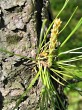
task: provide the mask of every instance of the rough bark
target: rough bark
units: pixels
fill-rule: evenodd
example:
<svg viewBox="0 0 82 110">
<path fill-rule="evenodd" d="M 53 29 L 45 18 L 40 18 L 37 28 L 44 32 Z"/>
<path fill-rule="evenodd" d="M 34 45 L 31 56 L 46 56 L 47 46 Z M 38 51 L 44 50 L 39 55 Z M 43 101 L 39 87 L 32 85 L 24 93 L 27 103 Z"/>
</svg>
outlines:
<svg viewBox="0 0 82 110">
<path fill-rule="evenodd" d="M 48 0 L 46 3 L 46 0 L 0 0 L 0 47 L 16 54 L 19 54 L 23 56 L 32 57 L 34 58 L 36 54 L 38 40 L 41 26 L 42 22 L 42 19 L 46 18 L 49 19 L 48 12 L 47 13 Z M 13 55 L 3 52 L 1 53 L 0 51 L 0 110 L 10 110 L 14 107 L 19 96 L 24 92 L 26 88 L 29 84 L 31 80 L 35 74 L 36 73 L 31 70 L 33 70 L 33 66 L 29 60 L 24 59 L 19 56 Z M 38 105 L 40 88 L 41 88 L 40 80 L 38 80 L 37 83 L 28 94 L 24 101 L 20 104 L 20 110 L 36 110 L 36 106 Z"/>
</svg>

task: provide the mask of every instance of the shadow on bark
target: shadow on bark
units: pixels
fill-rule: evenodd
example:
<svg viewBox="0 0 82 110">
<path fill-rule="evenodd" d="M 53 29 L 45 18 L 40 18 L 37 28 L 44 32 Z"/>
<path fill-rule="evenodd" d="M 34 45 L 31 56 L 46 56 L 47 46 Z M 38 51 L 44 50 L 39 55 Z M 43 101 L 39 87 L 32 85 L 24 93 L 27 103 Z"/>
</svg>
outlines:
<svg viewBox="0 0 82 110">
<path fill-rule="evenodd" d="M 3 106 L 3 102 L 4 98 L 2 95 L 1 91 L 0 93 L 0 110 L 2 110 Z"/>
</svg>

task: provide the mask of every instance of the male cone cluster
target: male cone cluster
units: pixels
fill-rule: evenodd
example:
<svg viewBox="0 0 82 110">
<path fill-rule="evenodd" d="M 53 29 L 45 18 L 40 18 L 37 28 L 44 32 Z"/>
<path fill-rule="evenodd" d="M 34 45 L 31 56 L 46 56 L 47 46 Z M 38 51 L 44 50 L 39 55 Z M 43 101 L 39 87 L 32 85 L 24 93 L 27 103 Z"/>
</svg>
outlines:
<svg viewBox="0 0 82 110">
<path fill-rule="evenodd" d="M 62 22 L 60 19 L 56 18 L 54 21 L 53 28 L 51 29 L 50 42 L 49 47 L 49 51 L 48 64 L 49 67 L 53 65 L 54 58 L 56 54 L 55 55 L 55 51 L 57 40 L 58 35 L 59 31 L 59 28 Z"/>
</svg>

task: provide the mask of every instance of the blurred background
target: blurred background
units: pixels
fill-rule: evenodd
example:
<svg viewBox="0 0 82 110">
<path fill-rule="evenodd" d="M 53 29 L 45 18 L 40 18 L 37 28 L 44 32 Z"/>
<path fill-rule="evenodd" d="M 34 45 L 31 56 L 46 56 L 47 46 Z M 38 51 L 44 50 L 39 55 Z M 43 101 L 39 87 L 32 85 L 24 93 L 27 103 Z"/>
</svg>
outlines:
<svg viewBox="0 0 82 110">
<path fill-rule="evenodd" d="M 60 30 L 61 30 L 63 26 L 64 26 L 71 15 L 76 7 L 77 6 L 78 6 L 78 10 L 76 12 L 68 25 L 65 29 L 59 36 L 59 41 L 62 42 L 67 37 L 77 24 L 79 20 L 82 16 L 82 0 L 69 0 L 69 3 L 68 4 L 62 13 L 61 13 L 60 17 L 62 21 L 62 25 Z M 82 93 L 79 93 L 71 89 L 66 89 L 66 91 L 65 91 L 68 97 L 69 101 L 69 105 L 68 110 L 82 110 Z M 82 47 L 82 25 L 69 40 L 62 49 L 61 51 L 64 51 L 79 47 Z M 66 0 L 50 0 L 51 4 L 51 11 L 53 16 L 53 20 L 55 18 L 58 12 L 59 12 L 63 5 L 65 1 Z M 62 59 L 73 57 L 75 55 L 68 55 L 64 57 L 64 55 Z M 82 65 L 82 61 L 78 61 L 80 62 L 74 62 L 78 65 Z M 78 87 L 82 88 L 82 82 L 80 82 L 79 84 L 78 82 Z M 82 78 L 82 72 L 78 73 L 76 71 L 76 75 L 77 73 L 79 77 L 80 75 Z M 73 85 L 73 86 L 77 86 L 75 85 L 77 84 Z M 80 50 L 81 51 L 82 53 L 82 50 Z"/>
</svg>

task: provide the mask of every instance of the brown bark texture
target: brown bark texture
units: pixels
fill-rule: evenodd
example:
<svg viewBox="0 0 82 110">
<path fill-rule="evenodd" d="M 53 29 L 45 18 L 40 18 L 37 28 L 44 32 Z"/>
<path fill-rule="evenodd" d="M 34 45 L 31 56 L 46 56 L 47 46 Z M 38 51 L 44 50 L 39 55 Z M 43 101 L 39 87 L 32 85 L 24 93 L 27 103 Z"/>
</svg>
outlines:
<svg viewBox="0 0 82 110">
<path fill-rule="evenodd" d="M 12 109 L 15 105 L 17 100 L 25 90 L 28 86 L 35 74 L 35 72 L 33 72 L 33 65 L 31 61 L 7 52 L 2 51 L 5 50 L 6 50 L 19 55 L 29 57 L 35 58 L 38 42 L 40 32 L 42 21 L 42 20 L 46 18 L 49 19 L 48 12 L 47 13 L 48 1 L 46 0 L 0 0 L 0 48 L 3 50 L 0 50 L 0 110 L 12 110 Z M 21 103 L 19 107 L 20 110 L 37 110 L 36 108 L 39 102 L 39 97 L 41 85 L 41 83 L 39 79 L 37 82 L 30 91 L 27 95 L 26 97 Z"/>
</svg>

